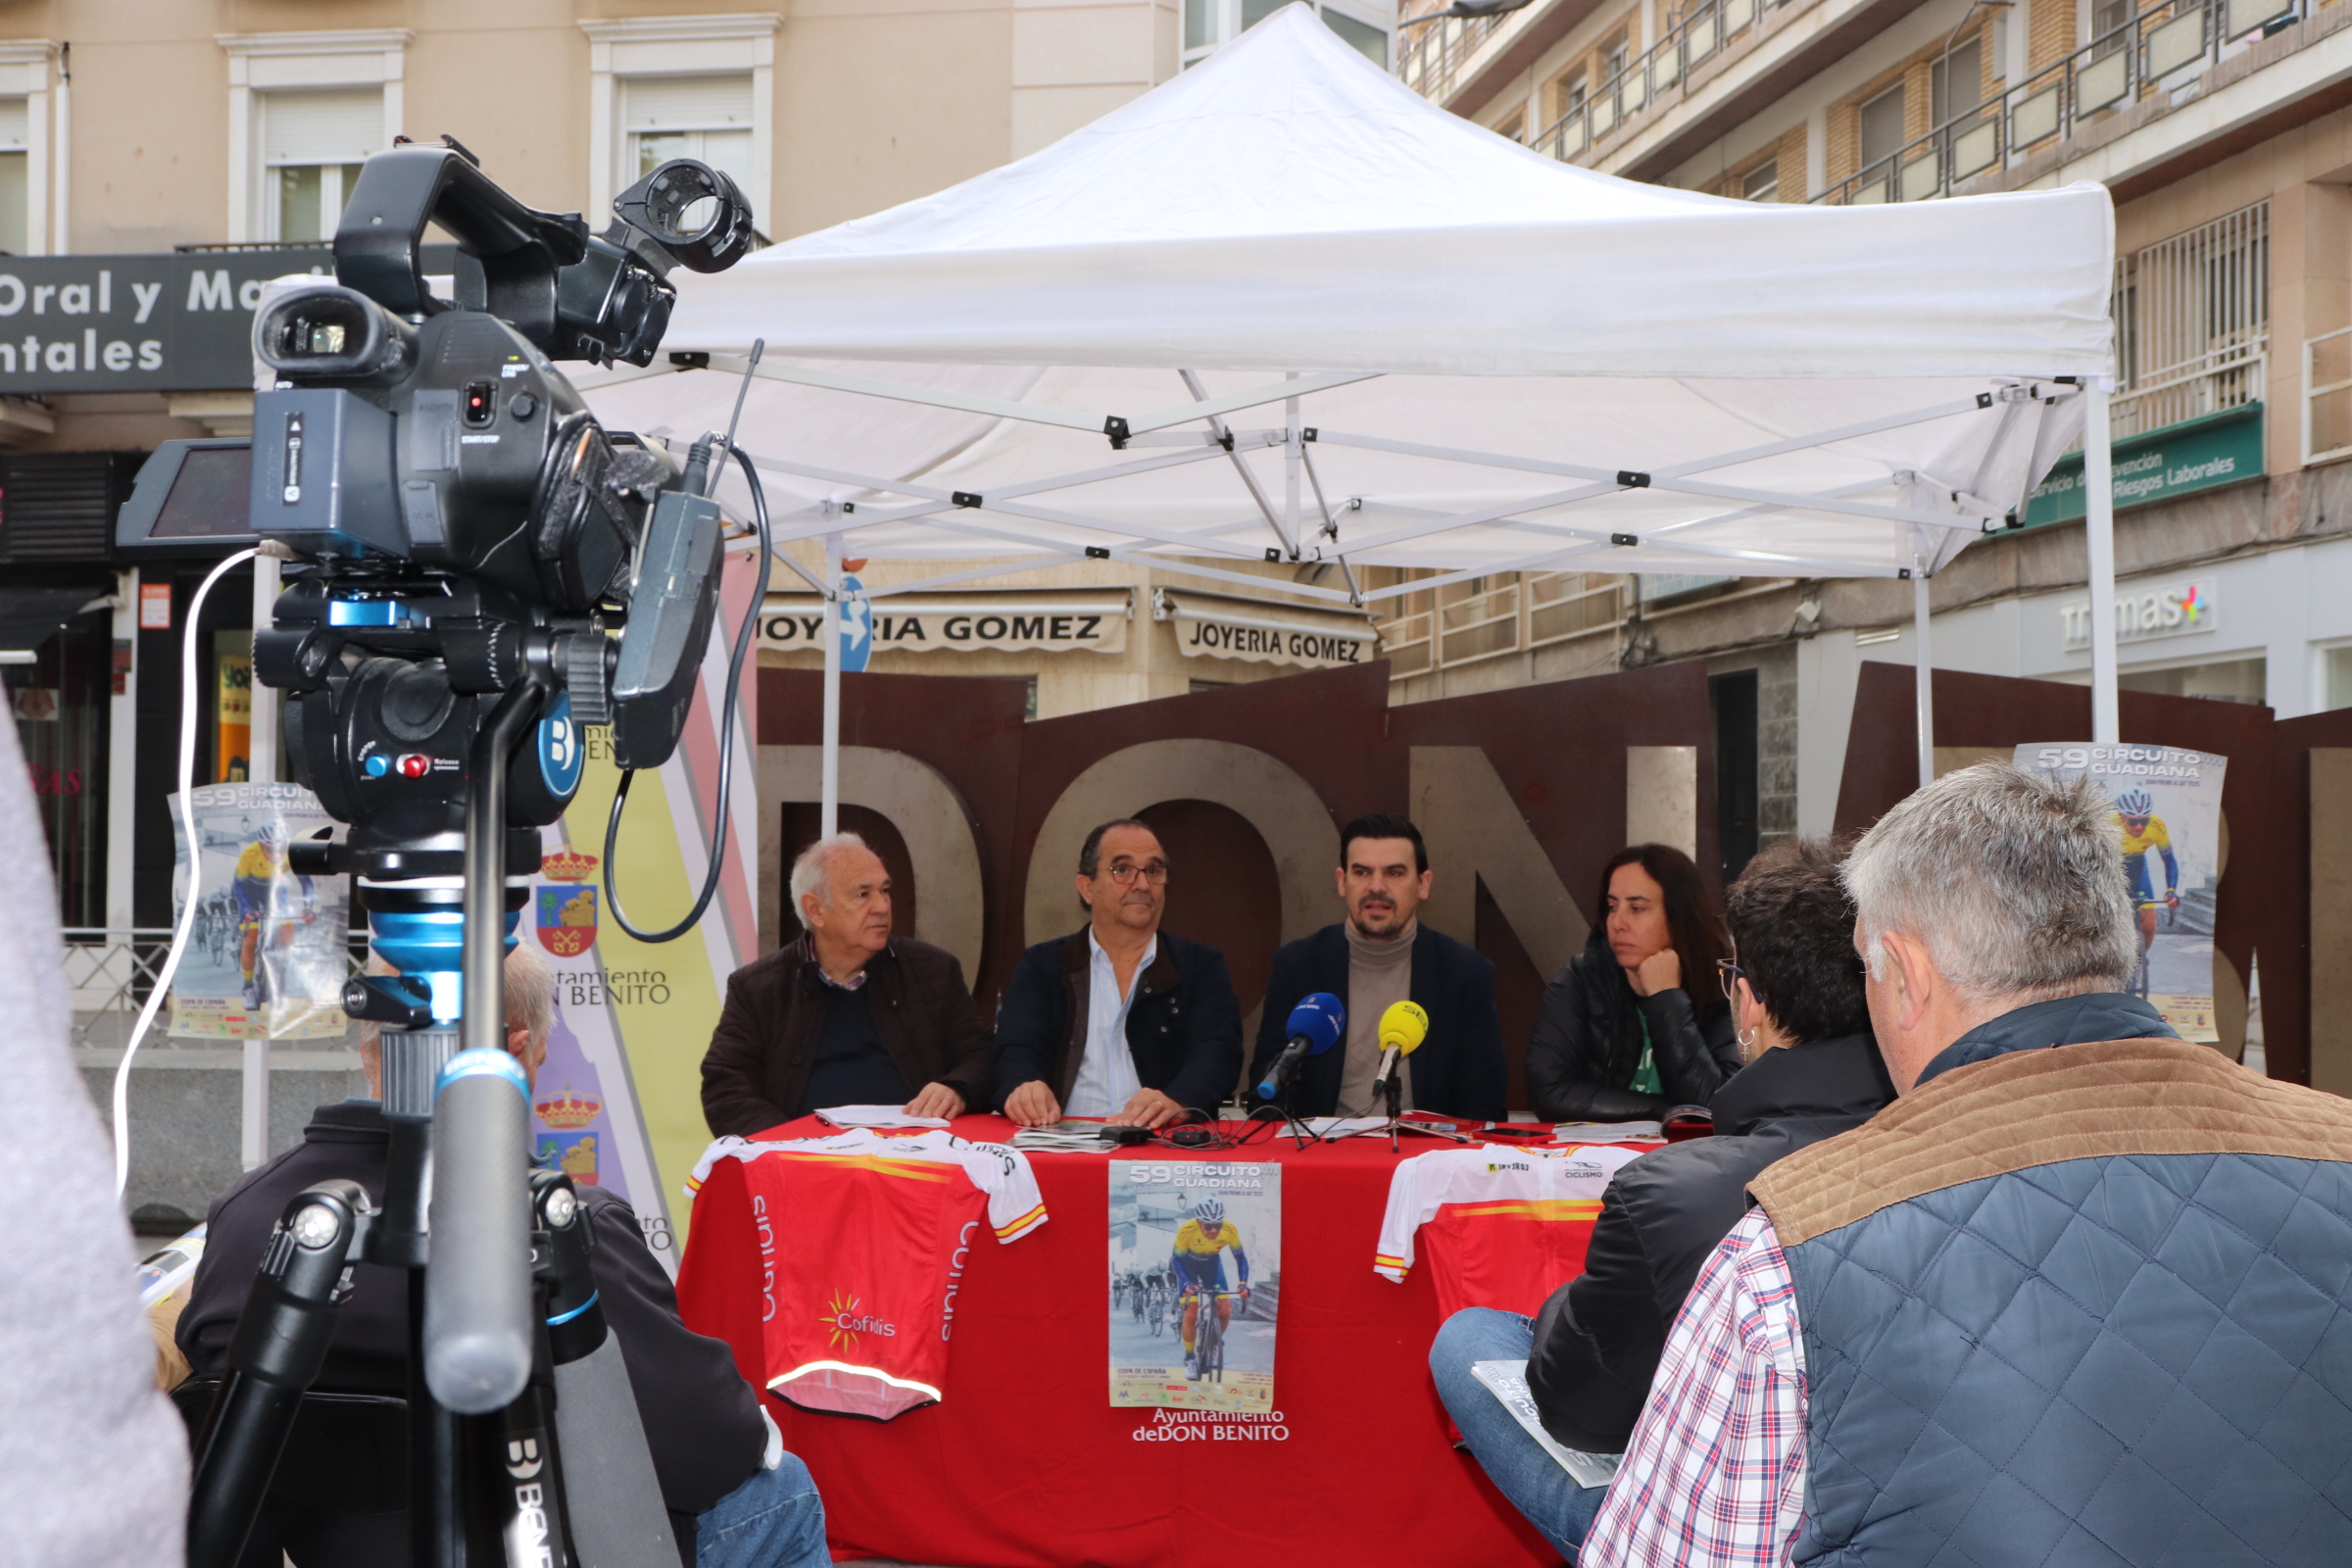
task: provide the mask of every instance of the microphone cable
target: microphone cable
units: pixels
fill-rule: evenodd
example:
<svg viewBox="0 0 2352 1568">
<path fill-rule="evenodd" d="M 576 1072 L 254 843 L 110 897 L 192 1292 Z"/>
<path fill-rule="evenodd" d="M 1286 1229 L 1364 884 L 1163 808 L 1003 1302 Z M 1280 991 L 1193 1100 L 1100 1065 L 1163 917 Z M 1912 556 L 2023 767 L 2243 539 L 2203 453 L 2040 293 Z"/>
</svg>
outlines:
<svg viewBox="0 0 2352 1568">
<path fill-rule="evenodd" d="M 722 870 L 731 807 L 732 769 L 742 669 L 767 595 L 773 557 L 769 513 L 758 472 L 749 455 L 732 438 L 732 429 L 723 446 L 739 465 L 750 490 L 760 549 L 760 563 L 755 589 L 732 649 L 720 713 L 717 807 L 704 882 L 691 909 L 676 923 L 659 932 L 642 931 L 627 917 L 617 892 L 615 862 L 622 815 L 636 769 L 622 771 L 609 817 L 604 850 L 604 890 L 614 922 L 631 938 L 646 944 L 667 943 L 683 935 L 698 923 L 717 890 Z"/>
<path fill-rule="evenodd" d="M 127 1118 L 128 1076 L 133 1059 L 168 994 L 189 941 L 199 904 L 202 858 L 192 796 L 194 752 L 196 743 L 197 641 L 203 608 L 212 589 L 226 572 L 260 555 L 259 547 L 241 550 L 223 558 L 204 579 L 190 602 L 183 640 L 180 743 L 177 776 L 180 820 L 188 855 L 188 883 L 171 944 L 129 1036 L 114 1079 L 111 1101 L 117 1200 L 126 1191 L 129 1156 Z M 131 949 L 135 979 L 135 946 Z"/>
</svg>

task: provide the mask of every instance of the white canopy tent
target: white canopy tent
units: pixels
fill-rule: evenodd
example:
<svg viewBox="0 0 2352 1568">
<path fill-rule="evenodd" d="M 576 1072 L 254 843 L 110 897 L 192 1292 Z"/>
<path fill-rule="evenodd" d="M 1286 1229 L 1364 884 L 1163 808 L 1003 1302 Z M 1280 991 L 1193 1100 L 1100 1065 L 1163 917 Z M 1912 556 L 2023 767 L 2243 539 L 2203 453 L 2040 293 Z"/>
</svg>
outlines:
<svg viewBox="0 0 2352 1568">
<path fill-rule="evenodd" d="M 1626 181 L 1552 162 L 1437 108 L 1379 72 L 1295 4 L 1193 70 L 1044 151 L 930 197 L 772 247 L 719 276 L 683 276 L 668 350 L 709 357 L 707 368 L 600 371 L 579 378 L 606 422 L 678 439 L 725 426 L 755 342 L 763 344 L 738 437 L 763 471 L 779 541 L 825 539 L 830 614 L 841 556 L 989 562 L 866 591 L 871 599 L 1094 556 L 1358 607 L 1478 575 L 1554 570 L 1912 578 L 1919 641 L 1921 771 L 1933 776 L 1927 578 L 1971 541 L 2001 525 L 2077 435 L 2087 435 L 2095 741 L 2117 739 L 2106 412 L 2113 208 L 2101 186 L 1883 207 L 1760 206 Z M 1270 560 L 1339 564 L 1338 581 L 1273 584 L 1232 566 Z M 829 636 L 824 823 L 834 821 L 839 641 Z M 1365 590 L 1354 566 L 1434 567 L 1438 576 Z"/>
</svg>

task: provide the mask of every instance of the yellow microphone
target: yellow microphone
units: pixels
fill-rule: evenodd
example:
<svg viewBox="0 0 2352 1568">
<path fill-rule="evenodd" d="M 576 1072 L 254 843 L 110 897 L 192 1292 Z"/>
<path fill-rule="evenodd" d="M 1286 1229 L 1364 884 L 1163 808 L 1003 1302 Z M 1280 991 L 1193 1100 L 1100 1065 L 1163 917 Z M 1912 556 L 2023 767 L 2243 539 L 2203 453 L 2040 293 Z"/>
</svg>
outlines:
<svg viewBox="0 0 2352 1568">
<path fill-rule="evenodd" d="M 1431 1022 L 1426 1010 L 1412 1001 L 1399 1001 L 1386 1008 L 1379 1019 L 1378 1036 L 1382 1055 L 1373 1088 L 1385 1091 L 1395 1073 L 1397 1061 L 1417 1050 L 1426 1039 Z"/>
</svg>

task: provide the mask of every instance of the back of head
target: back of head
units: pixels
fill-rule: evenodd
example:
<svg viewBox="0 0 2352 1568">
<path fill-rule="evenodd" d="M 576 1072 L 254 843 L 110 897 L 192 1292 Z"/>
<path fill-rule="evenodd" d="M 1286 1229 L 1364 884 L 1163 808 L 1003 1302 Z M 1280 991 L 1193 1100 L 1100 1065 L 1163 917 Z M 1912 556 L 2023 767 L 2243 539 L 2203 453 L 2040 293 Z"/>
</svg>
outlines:
<svg viewBox="0 0 2352 1568">
<path fill-rule="evenodd" d="M 1726 895 L 1725 915 L 1738 959 L 1759 1001 L 1793 1044 L 1866 1033 L 1869 1028 L 1863 967 L 1852 942 L 1856 909 L 1839 874 L 1843 855 L 1822 839 L 1787 839 L 1756 854 Z"/>
<path fill-rule="evenodd" d="M 505 1019 L 508 1028 L 525 1027 L 533 1041 L 543 1041 L 552 1026 L 554 1010 L 555 970 L 534 942 L 518 942 L 504 960 Z"/>
<path fill-rule="evenodd" d="M 2113 808 L 2100 788 L 2085 778 L 2061 782 L 1999 762 L 1985 762 L 1947 775 L 1900 802 L 1860 838 L 1847 858 L 1843 878 L 1854 900 L 1871 974 L 1882 974 L 1884 933 L 1899 930 L 1924 945 L 1937 971 L 1961 993 L 1979 1002 L 2026 1002 L 2124 987 L 2135 964 L 2137 949 Z"/>
</svg>

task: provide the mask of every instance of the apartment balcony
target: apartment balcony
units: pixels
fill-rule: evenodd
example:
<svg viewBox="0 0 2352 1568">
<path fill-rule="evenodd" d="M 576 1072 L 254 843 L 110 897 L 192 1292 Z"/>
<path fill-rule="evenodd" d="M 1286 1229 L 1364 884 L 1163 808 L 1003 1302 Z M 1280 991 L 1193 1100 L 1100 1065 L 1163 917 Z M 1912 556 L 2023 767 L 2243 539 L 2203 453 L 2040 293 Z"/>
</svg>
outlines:
<svg viewBox="0 0 2352 1568">
<path fill-rule="evenodd" d="M 1584 573 L 1532 574 L 1464 595 L 1431 609 L 1418 609 L 1381 623 L 1378 628 L 1393 681 L 1588 639 L 1612 639 L 1626 617 L 1629 596 L 1625 577 Z"/>
<path fill-rule="evenodd" d="M 2092 178 L 2117 187 L 2279 111 L 2292 102 L 2335 89 L 2352 74 L 2352 9 L 2307 0 L 2159 0 L 2106 34 L 1816 195 L 1816 201 L 1838 205 L 1904 201 Z"/>
</svg>

